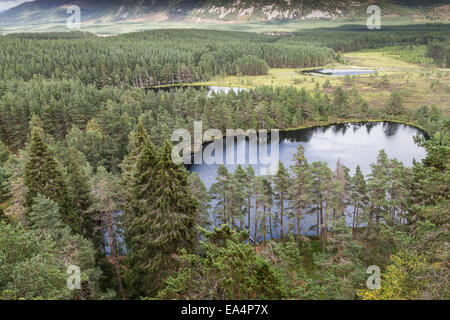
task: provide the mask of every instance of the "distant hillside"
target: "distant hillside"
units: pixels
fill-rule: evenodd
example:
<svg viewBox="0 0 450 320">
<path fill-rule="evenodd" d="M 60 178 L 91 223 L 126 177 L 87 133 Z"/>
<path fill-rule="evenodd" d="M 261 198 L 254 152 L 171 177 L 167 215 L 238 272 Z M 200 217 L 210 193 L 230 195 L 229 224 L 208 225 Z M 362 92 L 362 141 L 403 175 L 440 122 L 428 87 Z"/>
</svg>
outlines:
<svg viewBox="0 0 450 320">
<path fill-rule="evenodd" d="M 446 1 L 421 1 L 417 0 L 393 1 L 349 0 L 320 1 L 308 0 L 168 0 L 97 0 L 93 1 L 83 0 L 38 0 L 26 3 L 0 13 L 0 23 L 4 25 L 20 25 L 64 22 L 68 17 L 66 10 L 69 5 L 78 5 L 81 9 L 83 22 L 139 21 L 143 22 L 178 21 L 240 22 L 252 20 L 285 20 L 308 19 L 328 19 L 364 16 L 368 5 L 377 3 L 382 7 L 384 15 L 397 16 L 416 16 L 429 18 L 447 18 L 450 8 Z"/>
</svg>

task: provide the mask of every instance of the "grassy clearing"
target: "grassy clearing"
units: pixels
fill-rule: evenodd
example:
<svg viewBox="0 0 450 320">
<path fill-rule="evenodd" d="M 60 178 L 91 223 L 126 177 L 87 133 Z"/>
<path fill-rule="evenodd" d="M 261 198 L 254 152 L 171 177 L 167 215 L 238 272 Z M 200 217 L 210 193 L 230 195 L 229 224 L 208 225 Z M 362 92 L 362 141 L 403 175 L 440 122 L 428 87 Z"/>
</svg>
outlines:
<svg viewBox="0 0 450 320">
<path fill-rule="evenodd" d="M 323 66 L 328 68 L 349 69 L 369 69 L 376 70 L 376 74 L 350 77 L 314 76 L 298 74 L 299 69 L 271 69 L 268 75 L 260 76 L 237 76 L 217 77 L 208 82 L 196 83 L 198 85 L 206 85 L 253 88 L 261 85 L 278 86 L 290 86 L 310 90 L 319 85 L 322 90 L 331 93 L 339 86 L 348 89 L 355 87 L 366 100 L 376 108 L 382 107 L 392 91 L 399 90 L 402 94 L 406 108 L 416 109 L 423 105 L 435 105 L 444 110 L 446 115 L 450 115 L 450 69 L 435 68 L 429 65 L 422 65 L 400 60 L 399 56 L 393 55 L 391 50 L 375 50 L 377 51 L 355 52 L 343 54 L 348 64 L 338 64 Z M 324 84 L 329 80 L 329 87 L 324 88 Z"/>
</svg>

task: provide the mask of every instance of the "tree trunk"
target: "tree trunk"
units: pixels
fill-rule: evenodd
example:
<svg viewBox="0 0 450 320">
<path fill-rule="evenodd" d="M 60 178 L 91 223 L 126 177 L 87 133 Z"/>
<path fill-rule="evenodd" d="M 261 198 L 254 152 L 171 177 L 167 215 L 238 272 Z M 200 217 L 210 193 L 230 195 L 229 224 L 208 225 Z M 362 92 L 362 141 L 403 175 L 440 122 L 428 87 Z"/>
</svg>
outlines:
<svg viewBox="0 0 450 320">
<path fill-rule="evenodd" d="M 325 210 L 325 218 L 323 224 L 323 228 L 322 233 L 323 233 L 322 237 L 323 245 L 323 254 L 325 251 L 325 247 L 327 242 L 328 236 L 328 201 L 326 201 Z"/>
<path fill-rule="evenodd" d="M 270 237 L 271 241 L 273 239 L 272 224 L 272 220 L 270 214 L 269 216 L 269 225 Z"/>
<path fill-rule="evenodd" d="M 284 199 L 283 195 L 281 195 L 280 204 L 280 240 L 283 240 L 283 223 L 284 205 Z"/>
<path fill-rule="evenodd" d="M 267 231 L 266 224 L 266 208 L 264 205 L 263 212 L 263 218 L 264 234 L 264 246 L 266 246 L 266 235 Z"/>
<path fill-rule="evenodd" d="M 318 210 L 316 218 L 316 236 L 319 237 L 319 231 L 320 217 L 319 219 L 320 215 L 320 213 Z"/>
<path fill-rule="evenodd" d="M 258 217 L 258 201 L 256 198 L 255 207 L 255 211 L 254 226 L 255 228 L 254 233 L 254 243 L 255 253 L 256 251 L 257 233 Z"/>
<path fill-rule="evenodd" d="M 251 229 L 251 198 L 249 195 L 248 200 L 248 222 L 249 236 L 249 240 L 251 237 L 251 231 L 250 233 Z"/>
<path fill-rule="evenodd" d="M 319 229 L 320 233 L 319 233 L 322 237 L 323 231 L 323 221 L 324 223 L 323 216 L 323 203 L 321 203 L 320 206 L 320 231 Z"/>
<path fill-rule="evenodd" d="M 124 291 L 123 284 L 120 271 L 120 267 L 117 256 L 117 251 L 115 238 L 115 234 L 113 228 L 113 218 L 111 213 L 107 210 L 106 212 L 105 210 L 107 224 L 109 243 L 111 257 L 114 267 L 119 286 L 119 293 L 124 301 L 125 300 L 126 300 L 125 292 Z"/>
</svg>

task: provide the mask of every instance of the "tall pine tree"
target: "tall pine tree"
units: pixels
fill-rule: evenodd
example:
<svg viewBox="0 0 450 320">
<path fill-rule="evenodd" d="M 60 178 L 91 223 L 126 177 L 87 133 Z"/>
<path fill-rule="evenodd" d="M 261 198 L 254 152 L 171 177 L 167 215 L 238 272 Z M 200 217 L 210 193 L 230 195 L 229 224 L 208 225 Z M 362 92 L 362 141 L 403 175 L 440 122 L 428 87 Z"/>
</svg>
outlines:
<svg viewBox="0 0 450 320">
<path fill-rule="evenodd" d="M 197 219 L 197 202 L 193 197 L 188 181 L 188 174 L 183 166 L 172 162 L 172 145 L 166 141 L 158 154 L 150 142 L 146 143 L 137 163 L 134 185 L 133 213 L 126 220 L 127 244 L 130 251 L 129 258 L 131 270 L 130 277 L 133 288 L 132 296 L 153 296 L 162 288 L 166 278 L 175 273 L 177 263 L 175 256 L 182 249 L 193 250 L 195 246 L 196 233 L 195 226 Z"/>
<path fill-rule="evenodd" d="M 43 140 L 41 130 L 33 127 L 31 135 L 31 142 L 29 146 L 29 158 L 25 166 L 24 177 L 24 181 L 27 188 L 27 192 L 25 198 L 25 206 L 30 210 L 33 204 L 33 200 L 37 195 L 41 195 L 57 203 L 60 208 L 60 212 L 63 223 L 70 227 L 74 232 L 80 232 L 80 220 L 72 208 L 66 184 L 62 173 L 56 161 L 53 157 L 48 147 Z"/>
<path fill-rule="evenodd" d="M 300 241 L 300 223 L 303 216 L 304 211 L 307 207 L 309 201 L 309 197 L 308 188 L 311 182 L 311 177 L 310 166 L 307 161 L 304 155 L 304 147 L 300 144 L 294 157 L 294 164 L 292 168 L 294 175 L 291 187 L 292 206 L 293 214 L 297 221 L 296 231 L 297 241 Z"/>
<path fill-rule="evenodd" d="M 285 214 L 285 209 L 289 206 L 287 206 L 289 198 L 289 189 L 291 185 L 290 177 L 288 172 L 281 161 L 279 161 L 277 174 L 273 178 L 274 185 L 275 197 L 277 201 L 280 212 L 280 239 L 283 239 L 284 227 L 283 221 Z"/>
</svg>

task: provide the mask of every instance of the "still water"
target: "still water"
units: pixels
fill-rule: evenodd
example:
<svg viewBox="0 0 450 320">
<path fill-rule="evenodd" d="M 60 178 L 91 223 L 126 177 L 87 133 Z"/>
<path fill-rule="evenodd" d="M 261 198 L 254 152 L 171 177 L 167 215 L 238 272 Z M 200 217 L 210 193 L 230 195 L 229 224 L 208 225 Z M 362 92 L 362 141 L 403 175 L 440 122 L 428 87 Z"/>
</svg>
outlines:
<svg viewBox="0 0 450 320">
<path fill-rule="evenodd" d="M 339 69 L 317 69 L 315 70 L 311 70 L 303 71 L 303 74 L 312 75 L 316 75 L 337 76 L 348 76 L 346 75 L 353 76 L 365 74 L 371 74 L 376 72 L 373 70 L 363 70 L 349 69 L 345 70 Z"/>
<path fill-rule="evenodd" d="M 354 175 L 358 163 L 366 177 L 370 172 L 370 164 L 376 162 L 377 156 L 381 149 L 385 150 L 389 158 L 395 158 L 400 161 L 406 166 L 412 166 L 413 159 L 422 160 L 426 155 L 426 150 L 416 145 L 413 139 L 415 135 L 423 135 L 424 133 L 418 129 L 404 124 L 385 122 L 376 122 L 374 123 L 361 123 L 341 124 L 284 132 L 280 132 L 279 158 L 288 169 L 293 163 L 292 159 L 297 150 L 298 145 L 303 145 L 305 152 L 305 156 L 309 163 L 316 161 L 325 161 L 334 171 L 339 160 L 350 169 L 350 174 Z M 197 172 L 208 189 L 216 182 L 217 165 L 198 164 L 190 166 L 189 171 Z M 249 141 L 247 140 L 240 143 L 245 145 L 234 144 L 235 154 L 238 148 L 245 147 L 248 161 Z M 236 169 L 237 164 L 226 164 L 227 169 L 232 172 Z M 309 227 L 307 221 L 301 231 L 307 234 Z M 253 165 L 258 175 L 261 164 Z M 224 149 L 224 161 L 226 156 L 226 149 Z"/>
<path fill-rule="evenodd" d="M 176 85 L 174 86 L 158 87 L 154 87 L 146 88 L 147 91 L 151 90 L 152 91 L 156 92 L 161 91 L 166 92 L 175 91 L 180 89 L 185 90 L 189 88 L 191 88 L 195 90 L 207 90 L 211 96 L 212 93 L 217 93 L 221 92 L 226 94 L 232 91 L 236 93 L 247 90 L 249 90 L 245 88 L 231 87 L 207 86 L 196 86 L 180 85 Z"/>
</svg>

